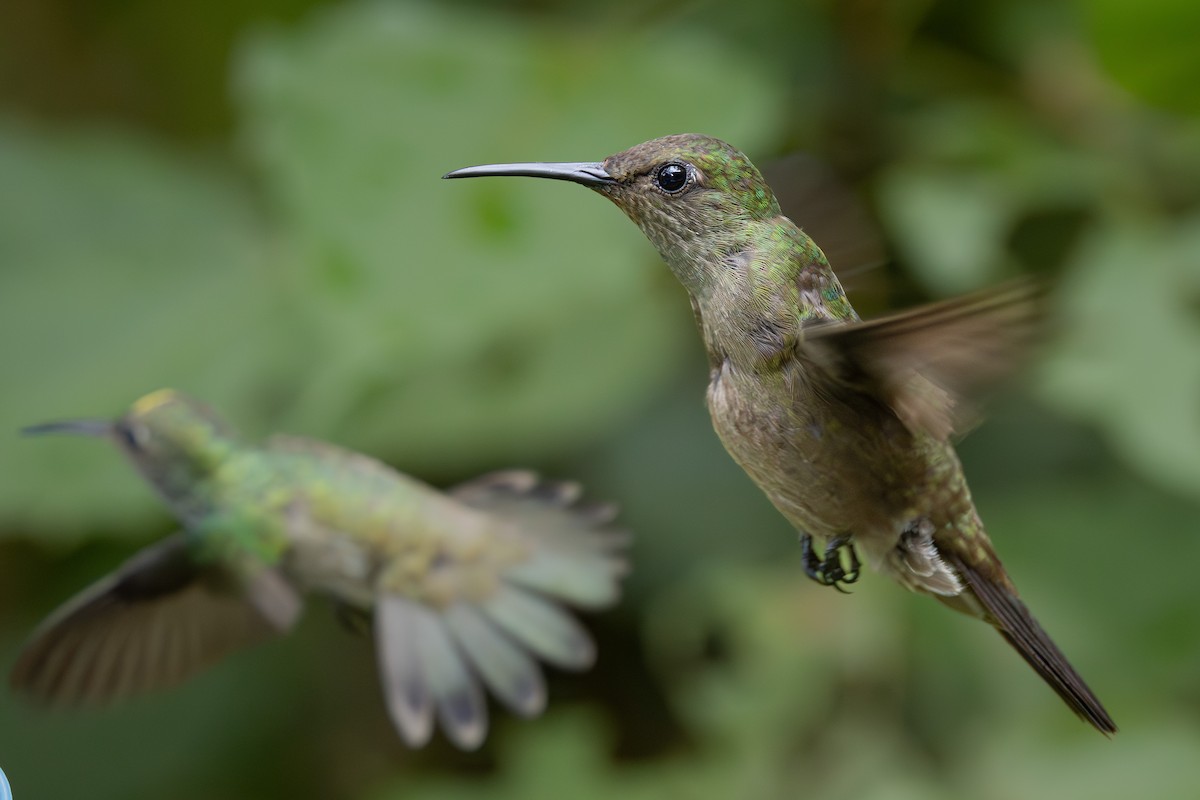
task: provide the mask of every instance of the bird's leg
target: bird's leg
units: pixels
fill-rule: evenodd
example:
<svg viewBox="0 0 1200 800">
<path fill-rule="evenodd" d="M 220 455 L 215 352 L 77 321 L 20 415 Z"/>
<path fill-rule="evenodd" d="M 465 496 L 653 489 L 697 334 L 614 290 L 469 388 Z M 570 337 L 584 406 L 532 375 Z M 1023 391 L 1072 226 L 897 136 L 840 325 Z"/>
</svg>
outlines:
<svg viewBox="0 0 1200 800">
<path fill-rule="evenodd" d="M 828 541 L 824 553 L 824 558 L 817 556 L 813 546 L 812 537 L 806 533 L 801 534 L 802 556 L 805 573 L 809 578 L 825 586 L 831 586 L 840 592 L 846 593 L 840 584 L 850 584 L 856 582 L 860 575 L 861 565 L 855 549 L 848 535 L 840 535 Z M 841 548 L 848 548 L 848 568 L 842 566 Z"/>
<path fill-rule="evenodd" d="M 849 584 L 856 582 L 860 576 L 861 566 L 859 558 L 849 535 L 844 534 L 831 539 L 827 544 L 824 555 L 823 563 L 826 576 L 835 584 L 839 582 Z M 844 547 L 848 550 L 848 569 L 843 569 L 840 550 Z"/>
<path fill-rule="evenodd" d="M 828 585 L 824 577 L 822 560 L 818 557 L 814 549 L 812 536 L 807 533 L 802 533 L 800 538 L 801 542 L 803 567 L 806 575 L 812 580 L 822 585 Z"/>
<path fill-rule="evenodd" d="M 861 566 L 855 549 L 848 535 L 843 534 L 828 540 L 821 564 L 821 571 L 823 582 L 841 592 L 846 593 L 840 584 L 852 584 L 859 578 Z M 849 549 L 848 559 L 849 569 L 843 568 L 840 550 L 844 547 Z"/>
</svg>

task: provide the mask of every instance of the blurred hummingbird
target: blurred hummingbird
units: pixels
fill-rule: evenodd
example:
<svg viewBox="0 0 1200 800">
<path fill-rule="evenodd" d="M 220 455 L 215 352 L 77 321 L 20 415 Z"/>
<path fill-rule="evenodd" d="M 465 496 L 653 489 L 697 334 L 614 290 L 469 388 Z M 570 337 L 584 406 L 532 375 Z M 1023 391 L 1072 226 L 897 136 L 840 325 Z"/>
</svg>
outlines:
<svg viewBox="0 0 1200 800">
<path fill-rule="evenodd" d="M 105 701 L 176 684 L 232 651 L 291 628 L 301 611 L 301 591 L 314 590 L 330 596 L 344 609 L 371 615 L 379 668 L 390 717 L 407 745 L 419 748 L 431 738 L 435 714 L 449 740 L 462 749 L 474 749 L 485 739 L 488 721 L 483 685 L 518 716 L 535 717 L 546 705 L 546 686 L 536 658 L 572 671 L 591 666 L 596 650 L 586 630 L 562 607 L 601 608 L 617 601 L 626 535 L 612 527 L 614 506 L 580 503 L 578 484 L 546 481 L 527 471 L 492 472 L 442 493 L 371 458 L 318 441 L 276 436 L 260 446 L 242 441 L 206 407 L 178 392 L 163 389 L 140 399 L 120 419 L 55 422 L 27 428 L 25 434 L 72 433 L 108 438 L 124 453 L 176 515 L 183 530 L 137 553 L 117 570 L 63 605 L 36 630 L 14 667 L 11 684 L 45 700 L 68 704 Z"/>
<path fill-rule="evenodd" d="M 455 170 L 447 178 L 511 175 L 565 180 L 587 186 L 612 200 L 647 236 L 687 291 L 711 363 L 707 401 L 715 429 L 727 450 L 800 533 L 805 573 L 820 583 L 838 588 L 859 578 L 861 550 L 868 564 L 905 587 L 990 623 L 1079 716 L 1106 734 L 1117 730 L 1108 713 L 1023 604 L 986 534 L 949 437 L 971 420 L 970 395 L 1008 369 L 1020 344 L 1031 338 L 1037 317 L 1034 288 L 1016 284 L 867 321 L 859 319 L 821 249 L 786 216 L 755 166 L 727 142 L 688 133 L 652 140 L 598 162 L 493 164 Z"/>
</svg>

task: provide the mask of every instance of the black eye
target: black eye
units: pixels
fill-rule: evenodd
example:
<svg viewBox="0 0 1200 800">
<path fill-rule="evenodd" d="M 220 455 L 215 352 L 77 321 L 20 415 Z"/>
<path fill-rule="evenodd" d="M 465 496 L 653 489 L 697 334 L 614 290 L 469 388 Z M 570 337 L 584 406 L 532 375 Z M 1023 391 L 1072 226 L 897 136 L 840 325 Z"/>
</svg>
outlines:
<svg viewBox="0 0 1200 800">
<path fill-rule="evenodd" d="M 688 183 L 689 176 L 687 167 L 681 163 L 671 162 L 660 166 L 654 176 L 655 183 L 660 189 L 669 194 L 675 194 L 684 189 Z"/>
<path fill-rule="evenodd" d="M 122 422 L 116 426 L 116 431 L 126 446 L 133 451 L 141 450 L 141 442 L 138 437 L 137 433 L 133 428 L 131 424 Z"/>
</svg>

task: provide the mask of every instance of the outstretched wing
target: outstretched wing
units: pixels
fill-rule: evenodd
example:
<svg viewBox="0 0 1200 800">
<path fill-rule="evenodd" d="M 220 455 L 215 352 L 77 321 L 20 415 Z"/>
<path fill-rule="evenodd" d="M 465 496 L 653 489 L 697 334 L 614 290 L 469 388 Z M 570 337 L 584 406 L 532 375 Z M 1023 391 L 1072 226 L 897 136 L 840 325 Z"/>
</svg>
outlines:
<svg viewBox="0 0 1200 800">
<path fill-rule="evenodd" d="M 231 652 L 291 627 L 299 612 L 300 599 L 275 571 L 263 570 L 247 576 L 233 576 L 212 568 L 198 568 L 188 556 L 184 534 L 176 534 L 137 553 L 119 568 L 63 605 L 37 629 L 15 664 L 10 681 L 15 688 L 56 704 L 82 704 L 112 701 L 133 694 L 174 686 Z"/>
<path fill-rule="evenodd" d="M 807 361 L 822 367 L 843 385 L 879 398 L 912 430 L 943 439 L 970 426 L 975 418 L 970 398 L 1011 371 L 1036 337 L 1042 317 L 1037 284 L 1027 279 L 989 290 L 862 322 L 819 324 L 804 328 L 801 350 Z"/>
</svg>

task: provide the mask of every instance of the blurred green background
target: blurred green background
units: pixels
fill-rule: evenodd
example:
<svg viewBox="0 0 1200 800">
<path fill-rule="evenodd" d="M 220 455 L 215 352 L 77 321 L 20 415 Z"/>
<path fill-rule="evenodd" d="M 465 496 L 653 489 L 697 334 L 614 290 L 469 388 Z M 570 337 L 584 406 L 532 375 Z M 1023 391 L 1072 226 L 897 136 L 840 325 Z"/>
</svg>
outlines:
<svg viewBox="0 0 1200 800">
<path fill-rule="evenodd" d="M 1194 798 L 1200 790 L 1200 256 L 1200 6 L 1189 0 L 806 2 L 417 2 L 8 0 L 0 30 L 0 371 L 0 668 L 7 672 L 25 635 L 59 602 L 174 525 L 114 451 L 89 441 L 18 439 L 19 426 L 65 416 L 117 414 L 141 393 L 169 384 L 209 401 L 250 437 L 280 430 L 338 440 L 444 486 L 488 469 L 520 464 L 585 481 L 591 496 L 620 500 L 636 540 L 626 602 L 588 620 L 600 639 L 600 664 L 587 676 L 554 676 L 548 715 L 531 723 L 498 713 L 483 751 L 461 755 L 440 740 L 423 752 L 405 751 L 384 714 L 369 640 L 345 633 L 316 601 L 297 634 L 232 658 L 181 689 L 97 712 L 46 712 L 0 689 L 0 761 L 19 798 L 734 798 Z M 733 141 L 766 169 L 791 214 L 827 248 L 864 314 L 965 290 L 1021 272 L 1041 273 L 1055 286 L 1056 335 L 960 449 L 982 514 L 1025 598 L 1110 709 L 1123 731 L 1110 742 L 1078 722 L 991 630 L 870 575 L 846 598 L 804 580 L 795 535 L 719 447 L 701 400 L 707 372 L 685 297 L 643 238 L 613 207 L 575 186 L 516 181 L 440 182 L 440 174 L 459 165 L 506 160 L 595 160 L 655 135 L 700 130 Z"/>
</svg>

